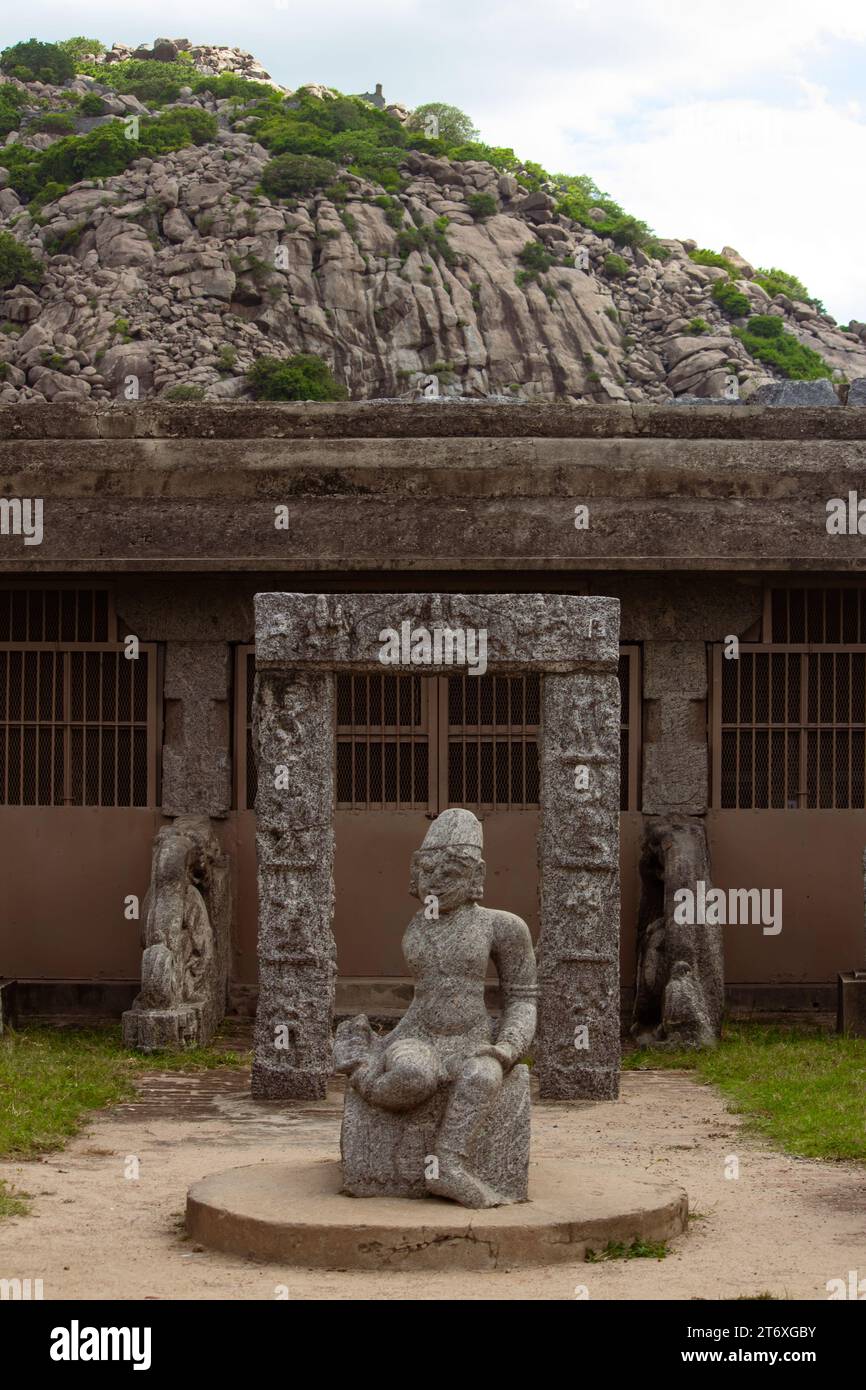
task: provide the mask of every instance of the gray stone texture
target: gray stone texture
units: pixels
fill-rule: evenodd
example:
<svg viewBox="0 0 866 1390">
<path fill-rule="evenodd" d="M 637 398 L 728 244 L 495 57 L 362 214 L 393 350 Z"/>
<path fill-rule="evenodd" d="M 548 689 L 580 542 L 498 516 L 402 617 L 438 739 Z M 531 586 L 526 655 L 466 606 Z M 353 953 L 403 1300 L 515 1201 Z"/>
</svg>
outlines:
<svg viewBox="0 0 866 1390">
<path fill-rule="evenodd" d="M 352 1195 L 441 1196 L 473 1208 L 492 1207 L 526 1199 L 529 1149 L 529 1098 L 527 1069 L 520 1084 L 511 1080 L 515 1067 L 531 1046 L 536 1029 L 537 972 L 530 934 L 526 923 L 512 913 L 480 906 L 485 876 L 482 823 L 468 808 L 449 808 L 436 817 L 412 861 L 411 890 L 423 905 L 408 924 L 402 943 L 404 958 L 414 980 L 413 1000 L 398 1025 L 384 1038 L 377 1038 L 363 1015 L 339 1025 L 335 1048 L 335 1067 L 348 1075 L 350 1100 L 341 1134 L 345 1190 Z M 485 980 L 491 956 L 496 966 L 502 994 L 502 1012 L 495 1023 L 485 1008 Z"/>
<path fill-rule="evenodd" d="M 849 387 L 847 401 L 848 406 L 862 407 L 866 406 L 866 378 L 861 377 L 856 379 L 851 382 Z"/>
<path fill-rule="evenodd" d="M 542 930 L 539 946 L 539 1020 L 536 1064 L 542 1098 L 614 1098 L 618 1093 L 620 1053 L 619 1028 L 619 681 L 611 671 L 578 671 L 566 675 L 548 674 L 544 677 L 539 860 Z"/>
<path fill-rule="evenodd" d="M 665 580 L 671 569 L 733 573 L 741 570 L 864 569 L 862 536 L 828 536 L 824 523 L 826 499 L 861 485 L 860 447 L 866 427 L 863 409 L 597 407 L 555 405 L 491 406 L 229 404 L 99 409 L 90 407 L 0 406 L 0 467 L 11 495 L 45 498 L 45 534 L 41 546 L 8 545 L 0 562 L 4 568 L 98 574 L 123 575 L 130 630 L 147 640 L 128 574 L 184 573 L 184 587 L 194 575 L 254 576 L 257 590 L 292 587 L 280 574 L 305 574 L 310 586 L 326 589 L 351 571 L 382 575 L 383 555 L 396 571 L 461 572 L 535 570 L 550 584 L 581 582 L 593 571 L 592 588 L 603 593 L 609 571 L 649 571 Z M 177 582 L 174 591 L 192 639 L 218 635 L 189 612 L 189 601 Z M 574 530 L 574 505 L 590 505 L 590 529 Z M 274 506 L 289 505 L 289 532 L 274 529 Z M 467 498 L 471 509 L 471 545 L 467 536 Z M 252 634 L 246 623 L 230 640 Z"/>
<path fill-rule="evenodd" d="M 431 1195 L 424 1175 L 435 1149 L 448 1099 L 447 1091 L 442 1090 L 410 1112 L 401 1115 L 369 1105 L 351 1085 L 346 1087 L 341 1134 L 342 1190 L 355 1197 L 390 1196 L 419 1199 Z M 530 1098 L 529 1067 L 518 1063 L 506 1076 L 475 1148 L 473 1168 L 479 1180 L 512 1203 L 527 1200 L 530 1141 Z"/>
<path fill-rule="evenodd" d="M 208 1043 L 225 1014 L 232 912 L 230 867 L 208 817 L 185 816 L 160 829 L 154 840 L 150 886 L 142 907 L 143 932 L 142 987 L 130 1010 L 123 1014 L 124 1043 L 148 1052 L 166 1047 L 202 1045 Z"/>
<path fill-rule="evenodd" d="M 331 1067 L 331 1033 L 337 953 L 331 932 L 333 910 L 334 682 L 330 674 L 290 670 L 257 674 L 254 707 L 254 740 L 258 751 L 257 846 L 259 899 L 259 996 L 256 1016 L 252 1092 L 260 1098 L 324 1098 Z"/>
<path fill-rule="evenodd" d="M 561 1098 L 615 1096 L 619 1066 L 618 999 L 619 882 L 618 863 L 619 714 L 618 662 L 619 604 L 608 598 L 529 594 L 341 594 L 337 596 L 275 593 L 256 595 L 257 685 L 255 723 L 259 759 L 258 834 L 260 909 L 260 998 L 256 1029 L 255 1094 L 275 1096 L 322 1096 L 331 1064 L 330 1027 L 336 964 L 330 926 L 333 904 L 333 675 L 336 670 L 381 670 L 381 632 L 409 620 L 414 627 L 485 630 L 488 635 L 488 670 L 544 672 L 544 706 L 541 736 L 541 934 L 539 948 L 540 1001 L 537 1070 L 542 1095 Z M 273 785 L 276 765 L 289 766 L 287 790 Z M 289 1047 L 275 1047 L 279 1036 L 291 1038 Z M 576 777 L 579 766 L 589 774 L 585 784 Z"/>
<path fill-rule="evenodd" d="M 707 810 L 709 795 L 708 766 L 706 736 L 707 661 L 705 645 L 699 642 L 647 642 L 644 647 L 644 684 L 643 809 L 646 814 L 663 814 L 669 811 L 684 814 L 699 814 Z"/>
<path fill-rule="evenodd" d="M 720 1036 L 724 993 L 724 972 L 722 926 L 698 922 L 677 922 L 675 893 L 684 888 L 697 895 L 699 881 L 704 883 L 706 893 L 712 888 L 705 821 L 695 817 L 671 816 L 647 820 L 640 864 L 641 892 L 638 927 L 636 991 L 631 1032 L 642 1045 L 680 1047 L 714 1046 Z"/>
<path fill-rule="evenodd" d="M 224 642 L 184 641 L 167 643 L 164 688 L 166 707 L 166 736 L 163 752 L 163 808 L 166 815 L 198 814 L 217 817 L 226 817 L 231 807 L 231 773 L 228 706 L 230 691 L 229 652 Z"/>
<path fill-rule="evenodd" d="M 764 385 L 758 388 L 750 398 L 750 404 L 778 407 L 838 407 L 841 403 L 832 383 L 827 377 L 812 381 L 793 380 Z"/>
</svg>

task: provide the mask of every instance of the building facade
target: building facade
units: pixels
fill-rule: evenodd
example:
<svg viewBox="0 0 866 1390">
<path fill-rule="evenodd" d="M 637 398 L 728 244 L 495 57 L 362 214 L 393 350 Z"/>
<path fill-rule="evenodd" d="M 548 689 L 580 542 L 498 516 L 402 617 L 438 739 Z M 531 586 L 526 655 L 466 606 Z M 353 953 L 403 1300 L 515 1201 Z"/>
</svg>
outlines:
<svg viewBox="0 0 866 1390">
<path fill-rule="evenodd" d="M 129 901 L 145 899 L 154 834 L 174 815 L 211 816 L 233 870 L 231 1002 L 248 1012 L 256 993 L 255 761 L 252 736 L 253 594 L 273 590 L 317 593 L 571 593 L 614 597 L 620 601 L 622 976 L 626 992 L 633 986 L 641 840 L 647 818 L 676 812 L 705 820 L 714 886 L 782 891 L 781 931 L 747 923 L 724 928 L 728 1002 L 766 1012 L 832 1008 L 837 973 L 864 965 L 862 860 L 866 834 L 866 536 L 859 534 L 858 487 L 866 498 L 866 410 L 727 407 L 367 405 L 0 407 L 0 976 L 16 979 L 24 1008 L 122 1010 L 139 981 L 141 923 Z M 468 806 L 484 819 L 489 901 L 537 922 L 538 739 L 542 675 L 425 674 L 382 667 L 382 674 L 338 676 L 335 726 L 339 1003 L 397 1007 L 407 993 L 399 939 L 411 912 L 407 864 L 431 817 L 449 805 Z M 414 617 L 395 603 L 395 626 Z"/>
</svg>

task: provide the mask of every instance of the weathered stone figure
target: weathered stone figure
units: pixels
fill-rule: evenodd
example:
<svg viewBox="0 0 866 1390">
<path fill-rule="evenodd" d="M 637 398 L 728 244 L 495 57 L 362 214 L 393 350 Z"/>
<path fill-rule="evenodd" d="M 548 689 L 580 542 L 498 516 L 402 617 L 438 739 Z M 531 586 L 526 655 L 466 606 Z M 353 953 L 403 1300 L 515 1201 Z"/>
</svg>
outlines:
<svg viewBox="0 0 866 1390">
<path fill-rule="evenodd" d="M 403 953 L 415 980 L 414 1002 L 389 1036 L 377 1039 L 364 1015 L 338 1026 L 334 1064 L 349 1077 L 341 1138 L 344 1190 L 353 1195 L 443 1196 L 475 1209 L 526 1200 L 529 1147 L 529 1075 L 521 1060 L 533 1039 L 536 1023 L 536 973 L 534 952 L 526 923 L 511 913 L 481 907 L 485 867 L 482 857 L 482 826 L 471 811 L 453 808 L 436 817 L 412 863 L 411 891 L 424 905 L 410 922 L 403 939 Z M 485 978 L 491 955 L 498 969 L 503 1012 L 498 1027 L 485 1008 Z"/>
<path fill-rule="evenodd" d="M 675 912 L 675 893 L 684 887 L 694 892 L 699 881 L 710 887 L 709 854 L 704 823 L 698 817 L 676 816 L 655 818 L 647 823 L 640 865 L 641 880 L 636 991 L 631 1032 L 643 1046 L 714 1047 L 720 1037 L 724 987 L 723 954 L 721 926 L 698 922 L 677 922 Z"/>
<path fill-rule="evenodd" d="M 150 887 L 143 906 L 142 988 L 131 1009 L 123 1015 L 123 1031 L 126 1044 L 148 1050 L 167 1046 L 201 1044 L 209 1041 L 225 1012 L 228 942 L 231 915 L 228 864 L 208 817 L 184 816 L 161 828 L 154 841 Z"/>
</svg>

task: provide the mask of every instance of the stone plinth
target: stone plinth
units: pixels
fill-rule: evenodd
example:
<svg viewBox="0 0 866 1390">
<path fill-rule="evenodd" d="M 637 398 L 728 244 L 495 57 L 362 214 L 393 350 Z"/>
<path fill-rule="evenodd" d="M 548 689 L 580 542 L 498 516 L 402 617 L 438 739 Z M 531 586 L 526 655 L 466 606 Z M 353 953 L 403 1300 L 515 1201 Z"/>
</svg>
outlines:
<svg viewBox="0 0 866 1390">
<path fill-rule="evenodd" d="M 189 1188 L 186 1217 L 188 1235 L 205 1246 L 231 1254 L 300 1267 L 348 1270 L 490 1270 L 575 1263 L 612 1242 L 663 1241 L 684 1233 L 688 1220 L 688 1195 L 676 1185 L 632 1176 L 629 1170 L 545 1158 L 531 1166 L 528 1202 L 479 1211 L 436 1198 L 410 1203 L 398 1198 L 375 1198 L 359 1201 L 340 1193 L 340 1163 L 324 1159 L 238 1167 L 206 1177 Z"/>
</svg>

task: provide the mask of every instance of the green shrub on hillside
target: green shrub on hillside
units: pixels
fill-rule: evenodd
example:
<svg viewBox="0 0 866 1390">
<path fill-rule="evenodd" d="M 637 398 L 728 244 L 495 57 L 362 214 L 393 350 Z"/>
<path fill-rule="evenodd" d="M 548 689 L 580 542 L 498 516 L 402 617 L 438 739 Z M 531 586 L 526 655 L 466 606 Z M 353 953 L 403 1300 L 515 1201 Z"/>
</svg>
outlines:
<svg viewBox="0 0 866 1390">
<path fill-rule="evenodd" d="M 615 253 L 610 253 L 605 256 L 603 264 L 603 270 L 606 275 L 613 277 L 622 277 L 626 275 L 631 268 L 626 260 L 622 257 Z"/>
<path fill-rule="evenodd" d="M 713 286 L 711 296 L 725 315 L 732 319 L 745 317 L 750 313 L 751 307 L 749 299 L 731 282 L 718 280 Z"/>
<path fill-rule="evenodd" d="M 106 114 L 106 106 L 103 98 L 94 92 L 88 92 L 82 98 L 79 108 L 81 115 L 88 117 L 97 117 Z"/>
<path fill-rule="evenodd" d="M 820 313 L 825 311 L 821 301 L 811 296 L 805 285 L 795 276 L 776 268 L 767 269 L 758 268 L 753 278 L 772 298 L 781 293 L 793 300 L 808 303 Z"/>
<path fill-rule="evenodd" d="M 190 87 L 195 94 L 206 90 L 218 99 L 266 99 L 273 90 L 266 84 L 249 80 L 232 73 L 209 76 L 197 73 L 188 58 L 181 56 L 171 62 L 131 59 L 109 65 L 79 60 L 76 65 L 77 72 L 90 76 L 119 93 L 133 95 L 150 107 L 161 106 L 178 100 L 182 87 Z"/>
<path fill-rule="evenodd" d="M 203 386 L 187 384 L 178 384 L 167 389 L 162 395 L 165 400 L 178 403 L 201 401 L 205 396 L 205 390 Z"/>
<path fill-rule="evenodd" d="M 483 193 L 470 194 L 466 201 L 472 218 L 477 221 L 485 219 L 496 214 L 499 210 L 499 205 L 494 195 Z"/>
<path fill-rule="evenodd" d="M 4 139 L 12 131 L 18 129 L 21 117 L 21 109 L 26 101 L 25 92 L 9 83 L 4 83 L 0 88 L 0 139 Z"/>
<path fill-rule="evenodd" d="M 526 243 L 518 254 L 524 272 L 521 283 L 537 279 L 539 275 L 549 271 L 554 262 L 554 257 L 539 240 Z"/>
<path fill-rule="evenodd" d="M 27 123 L 27 131 L 55 135 L 66 135 L 75 133 L 75 117 L 69 112 L 45 112 Z"/>
<path fill-rule="evenodd" d="M 402 204 L 396 199 L 388 195 L 381 195 L 374 198 L 374 204 L 384 210 L 386 221 L 395 230 L 401 230 L 405 222 L 405 211 Z"/>
<path fill-rule="evenodd" d="M 752 357 L 775 367 L 790 379 L 809 380 L 832 377 L 832 370 L 827 362 L 816 352 L 804 345 L 792 334 L 785 331 L 782 319 L 774 315 L 758 315 L 750 317 L 746 329 L 734 330 Z"/>
<path fill-rule="evenodd" d="M 730 260 L 719 253 L 705 248 L 695 250 L 689 253 L 689 258 L 693 263 L 704 266 L 710 266 L 724 269 L 731 279 L 740 278 L 740 273 Z"/>
<path fill-rule="evenodd" d="M 28 210 L 31 216 L 35 218 L 41 212 L 44 207 L 65 195 L 68 191 L 67 185 L 56 182 L 48 181 L 40 190 L 37 196 L 32 199 L 28 206 Z"/>
<path fill-rule="evenodd" d="M 14 145 L 3 156 L 10 171 L 10 185 L 25 201 L 35 197 L 48 182 L 70 185 L 85 179 L 103 178 L 118 174 L 143 155 L 157 155 L 192 144 L 200 145 L 215 138 L 217 126 L 215 117 L 197 108 L 180 108 L 160 117 L 143 118 L 140 123 L 138 140 L 129 138 L 125 122 L 118 120 L 103 124 L 85 135 L 65 137 L 41 152 Z"/>
<path fill-rule="evenodd" d="M 668 255 L 646 223 L 626 213 L 618 203 L 600 190 L 589 176 L 556 174 L 552 178 L 556 200 L 556 211 L 589 228 L 599 236 L 612 238 L 617 245 L 643 249 L 648 255 L 664 260 Z M 603 219 L 590 215 L 590 211 L 604 213 Z"/>
<path fill-rule="evenodd" d="M 256 400 L 287 401 L 310 400 L 331 401 L 346 399 L 348 394 L 345 388 L 335 381 L 328 365 L 321 357 L 313 354 L 298 354 L 285 359 L 268 356 L 258 358 L 246 374 Z"/>
<path fill-rule="evenodd" d="M 412 251 L 425 252 L 441 259 L 449 266 L 457 265 L 457 256 L 447 239 L 446 230 L 448 218 L 437 218 L 434 223 L 414 228 L 402 228 L 398 233 L 396 243 L 396 254 L 405 261 Z"/>
<path fill-rule="evenodd" d="M 105 46 L 100 40 L 78 36 L 60 42 L 58 46 L 71 57 L 74 63 L 78 63 L 89 55 L 105 54 Z"/>
<path fill-rule="evenodd" d="M 34 286 L 39 284 L 42 278 L 42 268 L 39 262 L 28 249 L 20 243 L 9 233 L 0 230 L 0 289 L 6 289 L 19 284 Z"/>
<path fill-rule="evenodd" d="M 691 319 L 687 326 L 687 332 L 692 335 L 701 335 L 710 332 L 710 324 L 703 318 L 698 316 Z"/>
<path fill-rule="evenodd" d="M 270 160 L 263 170 L 261 181 L 262 188 L 268 196 L 278 198 L 309 194 L 331 182 L 337 173 L 337 166 L 332 161 L 307 155 L 284 154 Z"/>
<path fill-rule="evenodd" d="M 130 59 L 123 62 L 107 65 L 79 61 L 76 65 L 78 72 L 93 77 L 102 84 L 118 92 L 135 96 L 146 105 L 160 105 L 178 100 L 181 87 L 189 84 L 189 69 L 177 63 L 164 63 L 151 60 Z"/>
<path fill-rule="evenodd" d="M 0 52 L 0 71 L 23 82 L 40 82 L 59 86 L 75 76 L 75 67 L 72 57 L 58 44 L 40 42 L 34 38 L 14 45 Z"/>
<path fill-rule="evenodd" d="M 43 243 L 46 254 L 51 256 L 60 255 L 69 255 L 74 251 L 87 228 L 87 222 L 81 221 L 60 232 L 47 235 Z"/>
<path fill-rule="evenodd" d="M 479 134 L 470 117 L 457 107 L 439 102 L 429 102 L 421 105 L 413 111 L 408 123 L 410 130 L 423 132 L 428 126 L 430 117 L 434 117 L 438 124 L 438 138 L 451 145 L 460 145 L 472 142 L 478 139 Z"/>
</svg>

